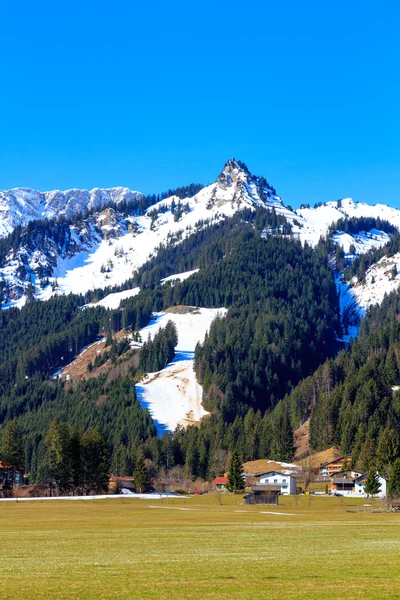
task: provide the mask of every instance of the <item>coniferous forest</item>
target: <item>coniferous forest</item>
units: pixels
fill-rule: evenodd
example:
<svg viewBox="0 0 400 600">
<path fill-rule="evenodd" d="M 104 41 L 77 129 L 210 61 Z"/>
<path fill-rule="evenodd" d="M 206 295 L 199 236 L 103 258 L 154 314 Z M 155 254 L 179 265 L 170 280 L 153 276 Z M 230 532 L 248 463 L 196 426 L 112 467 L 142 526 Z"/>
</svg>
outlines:
<svg viewBox="0 0 400 600">
<path fill-rule="evenodd" d="M 176 246 L 171 242 L 134 274 L 129 284 L 141 286 L 141 294 L 122 301 L 121 309 L 81 308 L 97 294 L 57 296 L 46 302 L 31 301 L 24 307 L 0 312 L 0 419 L 3 435 L 8 423 L 17 422 L 23 438 L 23 450 L 18 459 L 30 482 L 56 481 L 62 490 L 103 490 L 105 472 L 117 475 L 132 474 L 136 468 L 143 472 L 143 459 L 149 473 L 180 467 L 188 477 L 209 479 L 225 472 L 231 452 L 236 451 L 243 461 L 267 457 L 287 461 L 293 459 L 293 431 L 310 417 L 310 449 L 319 450 L 334 444 L 353 456 L 353 463 L 368 471 L 374 464 L 386 469 L 400 454 L 400 399 L 391 387 L 400 384 L 400 302 L 395 294 L 386 298 L 381 307 L 371 307 L 362 323 L 358 339 L 344 350 L 337 341 L 342 333 L 332 260 L 335 254 L 331 240 L 323 240 L 313 249 L 292 238 L 286 221 L 272 210 L 238 212 L 230 219 L 200 227 Z M 152 312 L 181 305 L 228 309 L 227 317 L 216 319 L 203 343 L 196 346 L 195 371 L 204 391 L 204 406 L 211 413 L 201 424 L 158 437 L 149 412 L 141 407 L 135 392 L 135 384 L 144 373 L 162 369 L 173 358 L 178 334 L 171 323 L 151 341 L 145 340 L 140 350 L 131 350 L 112 339 L 119 330 L 137 332 L 150 321 Z M 59 368 L 71 362 L 86 346 L 105 336 L 110 342 L 107 356 L 90 367 L 90 374 L 110 357 L 115 367 L 138 354 L 116 377 L 104 372 L 73 385 L 52 376 Z M 91 482 L 76 463 L 88 464 L 90 443 L 100 448 L 99 479 Z M 200 271 L 184 282 L 159 284 L 161 277 L 198 267 Z M 342 226 L 354 230 L 357 224 L 353 221 Z M 358 269 L 356 260 L 347 268 Z M 55 448 L 65 448 L 56 457 Z M 390 244 L 397 244 L 397 233 Z M 336 260 L 344 259 L 339 251 Z"/>
</svg>

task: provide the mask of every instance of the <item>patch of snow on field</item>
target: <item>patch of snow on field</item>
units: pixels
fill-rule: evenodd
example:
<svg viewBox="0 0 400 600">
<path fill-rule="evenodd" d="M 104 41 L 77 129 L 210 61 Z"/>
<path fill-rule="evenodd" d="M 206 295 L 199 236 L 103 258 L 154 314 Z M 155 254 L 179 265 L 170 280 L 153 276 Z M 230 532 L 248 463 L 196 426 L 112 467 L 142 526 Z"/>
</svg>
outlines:
<svg viewBox="0 0 400 600">
<path fill-rule="evenodd" d="M 140 331 L 142 340 L 147 340 L 148 336 L 152 338 L 156 335 L 160 328 L 165 327 L 169 320 L 173 321 L 177 328 L 178 334 L 178 341 L 175 358 L 165 369 L 155 373 L 149 373 L 143 381 L 136 385 L 136 392 L 142 406 L 148 408 L 154 420 L 159 436 L 166 431 L 174 431 L 178 424 L 187 425 L 198 421 L 207 414 L 202 405 L 202 388 L 196 380 L 193 364 L 195 346 L 198 342 L 202 342 L 213 320 L 218 316 L 224 316 L 227 311 L 223 309 L 191 308 L 189 312 L 183 314 L 167 313 L 156 313 L 148 326 Z"/>
</svg>

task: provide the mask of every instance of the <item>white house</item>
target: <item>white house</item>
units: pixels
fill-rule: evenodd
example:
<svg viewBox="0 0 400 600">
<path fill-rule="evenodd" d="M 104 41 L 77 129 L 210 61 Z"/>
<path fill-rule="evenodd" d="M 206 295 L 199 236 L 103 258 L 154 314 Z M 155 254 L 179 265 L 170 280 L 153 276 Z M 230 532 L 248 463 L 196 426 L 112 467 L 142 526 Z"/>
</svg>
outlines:
<svg viewBox="0 0 400 600">
<path fill-rule="evenodd" d="M 296 494 L 296 480 L 293 476 L 289 475 L 276 471 L 271 471 L 260 475 L 259 480 L 260 484 L 265 485 L 280 485 L 280 494 L 283 495 Z"/>
<path fill-rule="evenodd" d="M 365 491 L 365 485 L 368 475 L 369 474 L 364 474 L 356 478 L 354 482 L 354 495 L 357 496 L 364 497 L 367 495 Z M 387 480 L 378 473 L 377 473 L 380 486 L 380 490 L 376 496 L 381 498 L 387 496 Z"/>
</svg>

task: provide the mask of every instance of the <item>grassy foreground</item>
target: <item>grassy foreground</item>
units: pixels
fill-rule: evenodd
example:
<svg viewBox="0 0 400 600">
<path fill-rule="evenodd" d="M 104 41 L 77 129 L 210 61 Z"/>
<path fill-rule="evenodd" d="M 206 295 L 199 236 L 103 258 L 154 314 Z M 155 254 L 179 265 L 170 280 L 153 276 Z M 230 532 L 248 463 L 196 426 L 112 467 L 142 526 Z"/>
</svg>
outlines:
<svg viewBox="0 0 400 600">
<path fill-rule="evenodd" d="M 167 501 L 130 499 L 66 502 L 0 503 L 0 600 L 17 599 L 172 599 L 240 599 L 247 600 L 265 598 L 365 599 L 400 598 L 400 513 L 379 514 L 346 512 L 351 508 L 362 506 L 363 500 L 346 500 L 342 506 L 339 498 L 307 497 L 281 499 L 279 507 L 246 507 L 239 496 L 222 497 L 223 506 L 212 495 Z M 265 514 L 260 511 L 280 511 L 286 515 Z"/>
</svg>

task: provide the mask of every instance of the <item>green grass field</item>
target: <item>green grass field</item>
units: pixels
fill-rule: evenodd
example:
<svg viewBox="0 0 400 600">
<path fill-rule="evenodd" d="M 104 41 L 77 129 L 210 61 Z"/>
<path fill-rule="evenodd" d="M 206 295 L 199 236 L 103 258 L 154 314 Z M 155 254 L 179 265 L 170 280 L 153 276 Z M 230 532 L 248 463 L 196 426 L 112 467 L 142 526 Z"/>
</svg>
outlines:
<svg viewBox="0 0 400 600">
<path fill-rule="evenodd" d="M 296 505 L 294 498 L 282 498 L 279 507 L 247 507 L 240 496 L 224 496 L 220 505 L 215 495 L 166 501 L 130 499 L 66 502 L 38 502 L 0 503 L 0 599 L 8 599 L 162 599 L 255 599 L 266 598 L 367 599 L 400 598 L 400 513 L 373 514 L 347 511 L 364 503 L 360 500 L 348 500 L 342 505 L 339 498 L 301 497 Z M 288 513 L 284 515 L 262 514 L 268 510 Z"/>
</svg>

